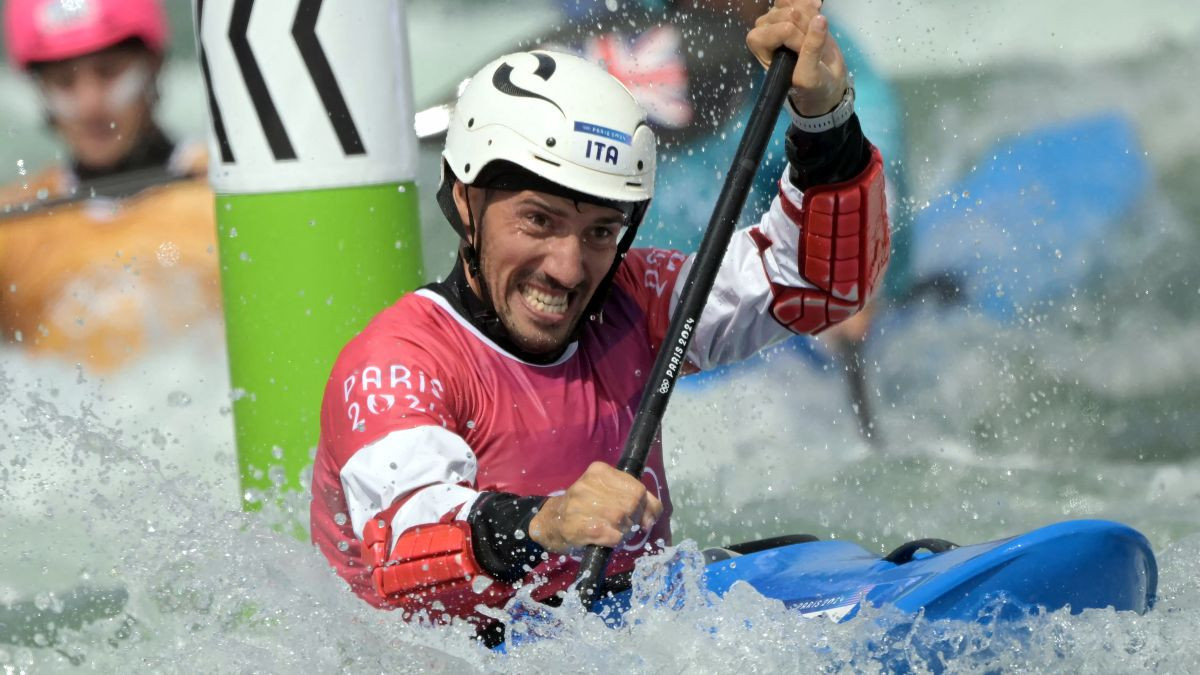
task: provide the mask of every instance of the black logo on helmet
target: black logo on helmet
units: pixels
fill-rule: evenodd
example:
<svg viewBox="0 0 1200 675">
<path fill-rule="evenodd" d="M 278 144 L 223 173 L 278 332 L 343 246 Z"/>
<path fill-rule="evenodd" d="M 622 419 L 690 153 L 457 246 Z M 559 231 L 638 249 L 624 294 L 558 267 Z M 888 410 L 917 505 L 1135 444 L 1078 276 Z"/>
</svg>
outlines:
<svg viewBox="0 0 1200 675">
<path fill-rule="evenodd" d="M 555 106 L 561 113 L 565 115 L 562 109 L 556 102 L 542 95 L 523 88 L 512 82 L 511 75 L 514 69 L 506 61 L 496 69 L 492 79 L 493 86 L 501 92 L 509 96 L 533 98 L 543 100 Z M 556 69 L 556 63 L 552 57 L 545 53 L 533 52 L 533 56 L 538 60 L 538 66 L 533 74 L 547 82 Z"/>
</svg>

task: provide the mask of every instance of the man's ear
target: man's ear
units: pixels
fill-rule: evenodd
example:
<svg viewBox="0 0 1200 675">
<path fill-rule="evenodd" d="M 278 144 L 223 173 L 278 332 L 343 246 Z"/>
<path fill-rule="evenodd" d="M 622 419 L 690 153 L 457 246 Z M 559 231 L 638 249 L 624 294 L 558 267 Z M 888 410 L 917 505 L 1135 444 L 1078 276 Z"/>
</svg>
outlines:
<svg viewBox="0 0 1200 675">
<path fill-rule="evenodd" d="M 161 98 L 160 79 L 164 62 L 164 57 L 146 49 L 142 57 L 147 68 L 150 74 L 150 79 L 145 91 L 145 99 L 147 106 L 151 109 L 146 113 L 149 118 L 154 118 L 154 109 L 158 104 Z"/>
<path fill-rule="evenodd" d="M 469 218 L 468 187 L 461 180 L 456 180 L 452 190 L 452 195 L 460 220 L 467 232 L 469 238 L 473 238 L 474 234 L 473 229 L 473 219 Z"/>
<path fill-rule="evenodd" d="M 148 54 L 148 65 L 154 77 L 157 78 L 161 72 L 164 64 L 164 56 L 152 52 Z"/>
</svg>

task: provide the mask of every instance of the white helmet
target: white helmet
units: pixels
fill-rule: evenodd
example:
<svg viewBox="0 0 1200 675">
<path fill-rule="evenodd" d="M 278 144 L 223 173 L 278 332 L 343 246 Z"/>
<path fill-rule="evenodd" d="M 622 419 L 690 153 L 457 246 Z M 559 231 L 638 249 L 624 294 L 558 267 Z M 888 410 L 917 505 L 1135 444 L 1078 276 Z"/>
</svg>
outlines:
<svg viewBox="0 0 1200 675">
<path fill-rule="evenodd" d="M 635 229 L 653 193 L 656 148 L 654 133 L 646 122 L 646 113 L 620 81 L 595 64 L 571 54 L 541 50 L 510 54 L 496 59 L 480 70 L 464 89 L 452 114 L 445 143 L 441 191 L 448 197 L 455 179 L 469 185 L 489 186 L 495 161 L 515 165 L 548 183 L 591 201 L 631 207 L 631 229 Z M 441 204 L 450 222 L 467 238 L 451 201 Z"/>
</svg>

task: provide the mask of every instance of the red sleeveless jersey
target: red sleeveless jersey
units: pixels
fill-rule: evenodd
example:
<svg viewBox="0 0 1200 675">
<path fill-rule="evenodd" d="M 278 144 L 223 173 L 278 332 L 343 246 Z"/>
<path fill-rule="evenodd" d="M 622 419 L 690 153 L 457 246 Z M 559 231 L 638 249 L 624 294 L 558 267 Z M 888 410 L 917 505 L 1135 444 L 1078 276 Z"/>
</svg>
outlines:
<svg viewBox="0 0 1200 675">
<path fill-rule="evenodd" d="M 342 352 L 326 390 L 321 422 L 322 434 L 314 473 L 313 538 L 355 590 L 375 604 L 382 604 L 359 560 L 361 524 L 391 504 L 369 499 L 360 514 L 350 512 L 356 499 L 342 488 L 347 468 L 403 478 L 405 486 L 444 486 L 440 493 L 427 495 L 416 511 L 426 517 L 397 518 L 392 532 L 452 514 L 466 516 L 476 491 L 508 492 L 523 495 L 554 495 L 566 490 L 594 460 L 617 463 L 658 348 L 666 331 L 671 290 L 685 258 L 679 253 L 635 249 L 620 267 L 601 321 L 588 322 L 581 335 L 556 362 L 545 366 L 524 362 L 501 349 L 467 322 L 439 294 L 425 289 L 408 295 L 374 319 Z M 642 481 L 663 501 L 665 512 L 652 530 L 631 538 L 613 555 L 611 571 L 629 569 L 637 554 L 670 543 L 670 498 L 663 470 L 661 444 L 655 441 Z M 569 557 L 553 554 L 535 573 L 565 586 L 573 579 L 578 564 Z M 388 438 L 417 441 L 428 456 L 424 461 Z M 449 434 L 460 437 L 466 448 L 456 446 Z M 414 429 L 419 436 L 396 433 Z"/>
</svg>

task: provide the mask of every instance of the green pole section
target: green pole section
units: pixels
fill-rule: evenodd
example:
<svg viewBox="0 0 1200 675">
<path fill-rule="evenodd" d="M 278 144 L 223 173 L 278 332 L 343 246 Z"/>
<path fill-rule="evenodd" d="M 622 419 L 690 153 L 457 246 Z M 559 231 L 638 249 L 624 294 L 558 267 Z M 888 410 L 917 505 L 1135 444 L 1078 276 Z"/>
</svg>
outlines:
<svg viewBox="0 0 1200 675">
<path fill-rule="evenodd" d="M 325 382 L 337 352 L 377 313 L 423 281 L 415 187 L 410 183 L 284 193 L 217 196 L 217 222 L 231 374 L 235 393 L 234 414 L 244 507 L 256 510 L 265 495 L 306 489 L 319 426 L 319 408 Z"/>
<path fill-rule="evenodd" d="M 234 419 L 244 509 L 256 511 L 274 503 L 284 506 L 283 525 L 301 534 L 308 508 L 288 511 L 289 494 L 307 493 L 319 431 L 320 407 L 326 381 L 339 350 L 377 313 L 423 281 L 416 192 L 413 181 L 417 163 L 403 0 L 376 0 L 360 3 L 307 0 L 297 3 L 259 3 L 224 0 L 195 0 L 194 8 L 211 121 L 209 174 L 215 191 L 221 277 L 234 405 Z"/>
</svg>

